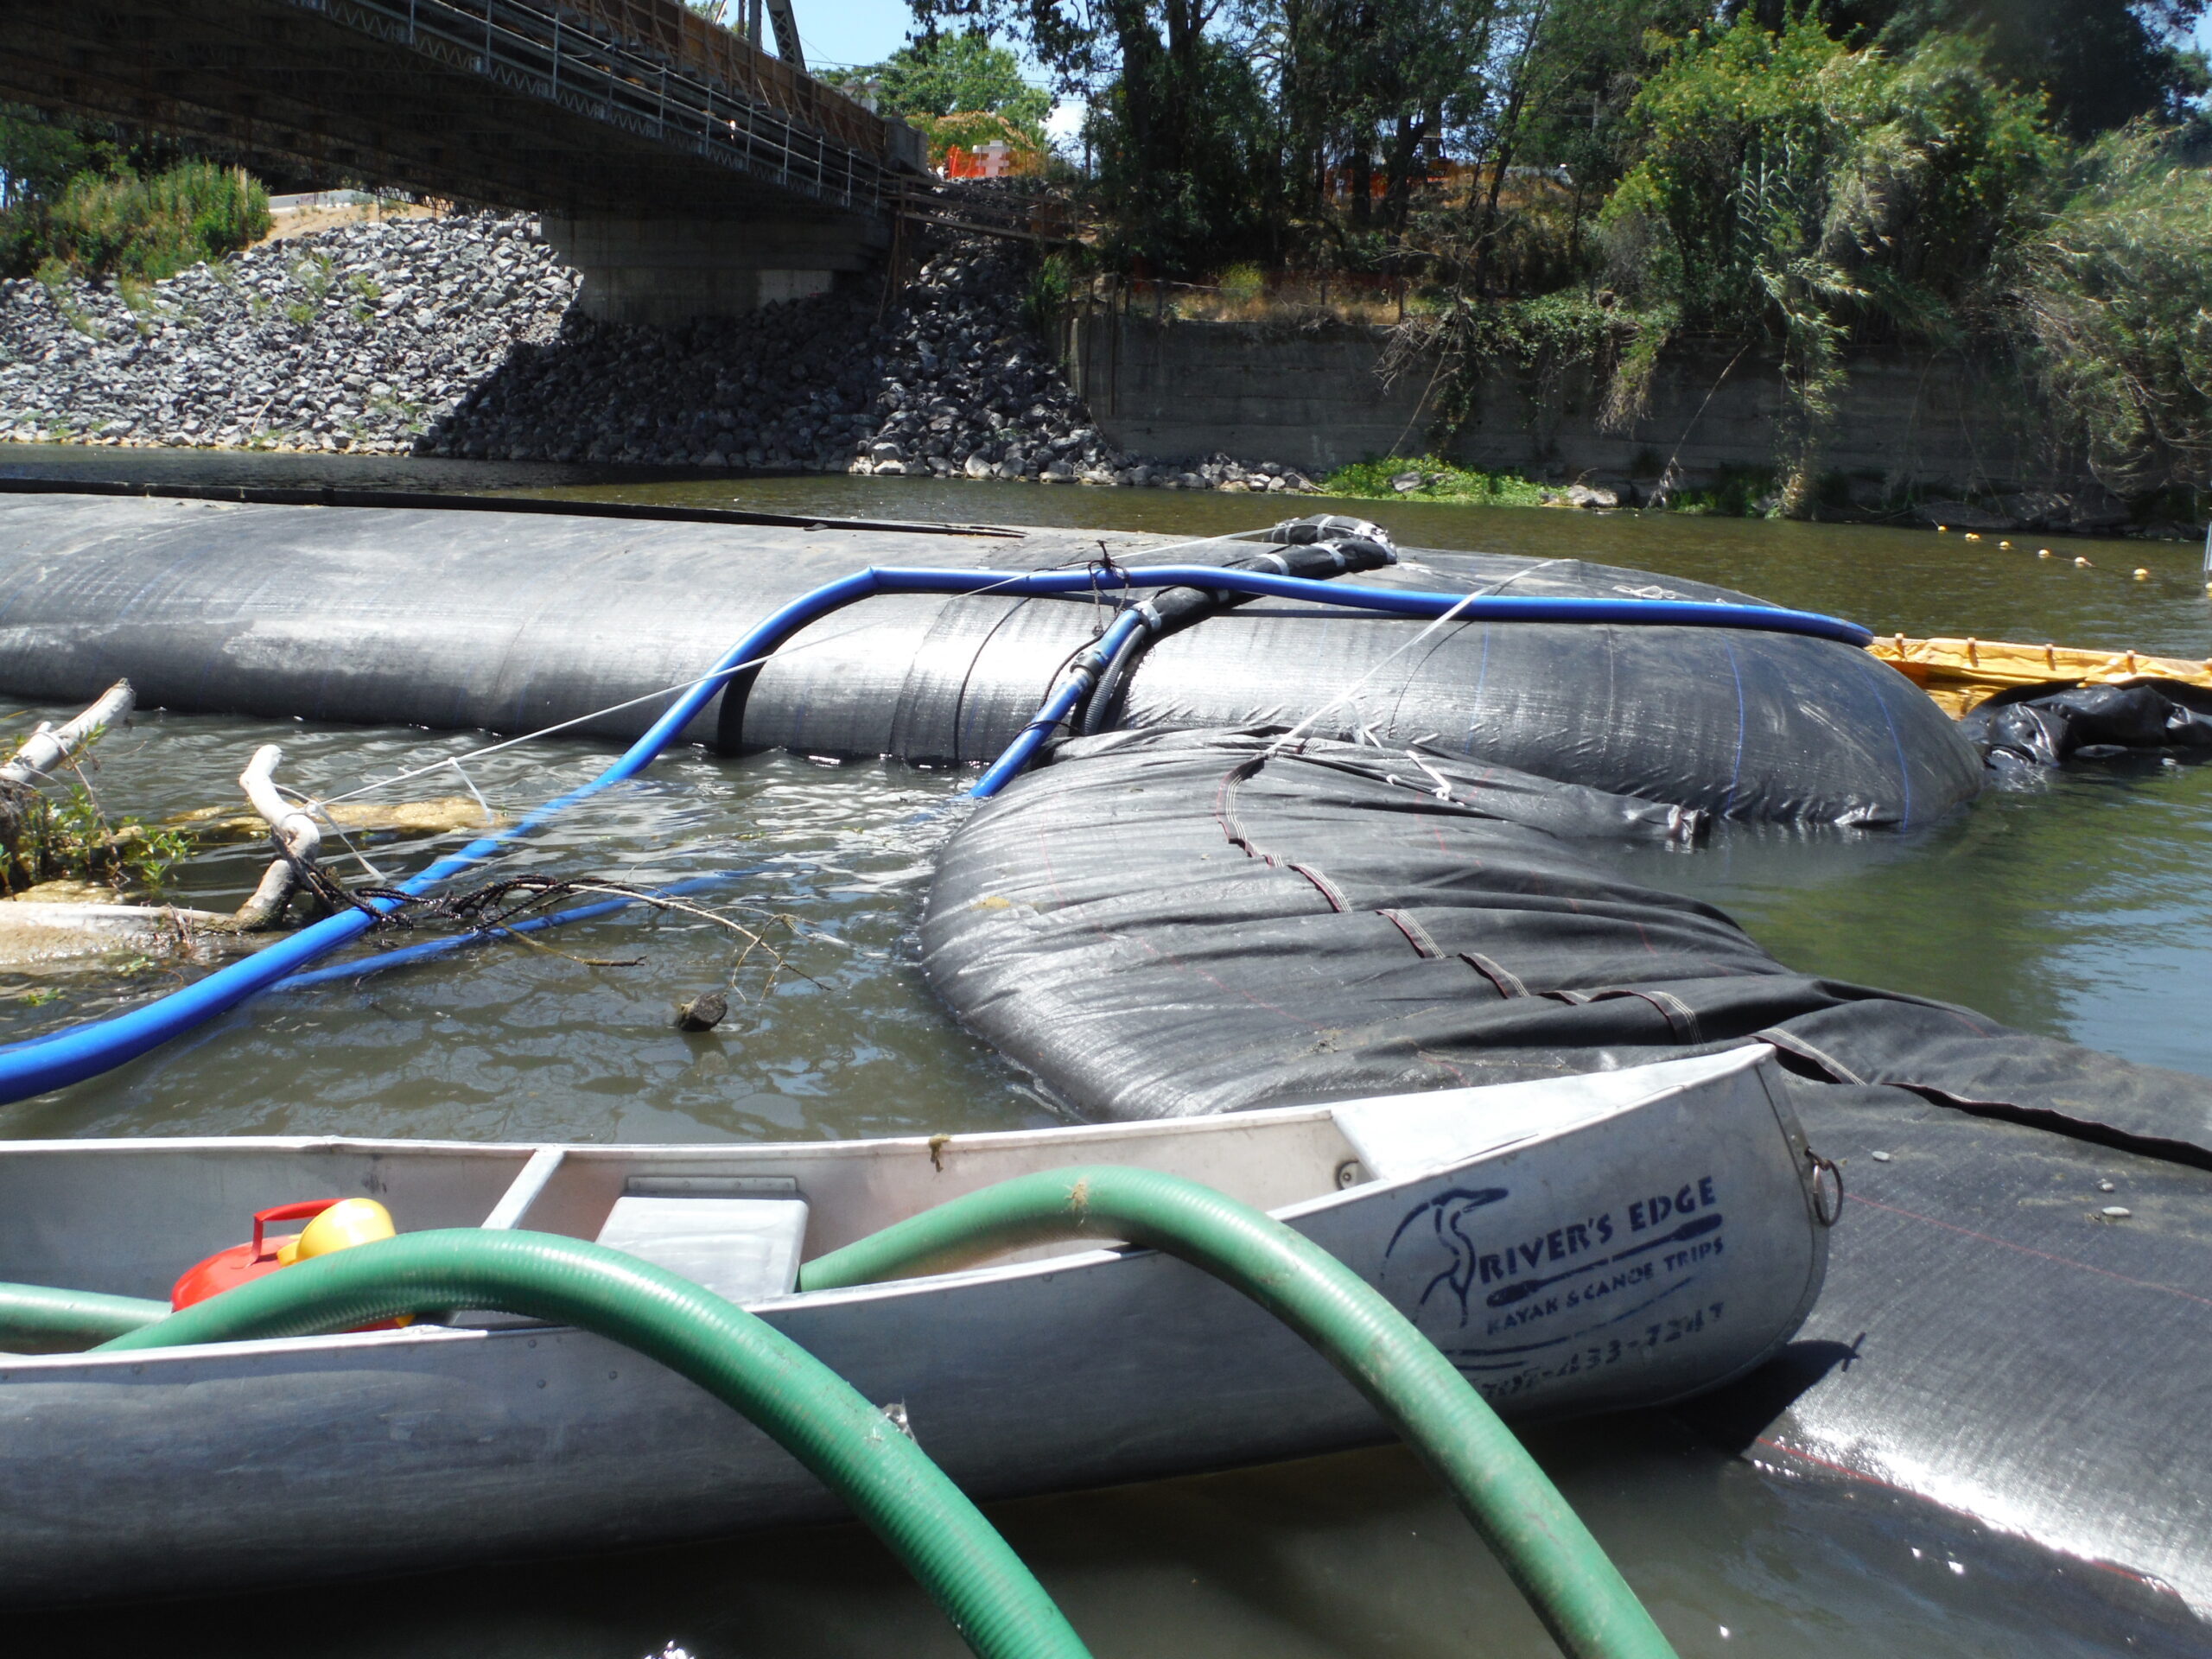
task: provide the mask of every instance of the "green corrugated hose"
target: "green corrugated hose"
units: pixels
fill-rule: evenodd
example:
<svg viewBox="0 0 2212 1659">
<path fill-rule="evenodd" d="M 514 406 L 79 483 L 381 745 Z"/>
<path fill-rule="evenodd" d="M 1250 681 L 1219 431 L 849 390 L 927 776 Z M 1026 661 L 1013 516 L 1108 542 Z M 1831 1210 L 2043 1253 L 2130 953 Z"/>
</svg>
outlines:
<svg viewBox="0 0 2212 1659">
<path fill-rule="evenodd" d="M 1171 1174 L 1112 1166 L 1074 1168 L 1014 1179 L 950 1201 L 810 1262 L 802 1269 L 800 1288 L 811 1292 L 958 1268 L 1006 1250 L 1073 1236 L 1125 1240 L 1179 1256 L 1250 1296 L 1321 1351 L 1373 1402 L 1442 1477 L 1560 1644 L 1573 1659 L 1675 1659 L 1672 1649 L 1608 1558 L 1519 1441 L 1449 1361 L 1377 1292 L 1332 1256 L 1281 1223 L 1204 1185 Z"/>
<path fill-rule="evenodd" d="M 87 1343 L 109 1339 L 166 1317 L 171 1310 L 166 1302 L 99 1294 L 0 1282 L 0 1347 L 14 1338 L 29 1338 L 42 1343 L 49 1341 Z"/>
<path fill-rule="evenodd" d="M 636 1258 L 575 1239 L 538 1233 L 454 1230 L 408 1234 L 300 1262 L 103 1344 L 100 1351 L 321 1333 L 410 1313 L 458 1308 L 494 1309 L 582 1327 L 635 1349 L 696 1382 L 750 1419 L 848 1502 L 913 1573 L 977 1655 L 991 1659 L 1089 1659 L 1084 1645 L 1027 1568 L 983 1516 L 925 1454 L 855 1390 L 794 1343 L 747 1313 L 696 1285 Z"/>
</svg>

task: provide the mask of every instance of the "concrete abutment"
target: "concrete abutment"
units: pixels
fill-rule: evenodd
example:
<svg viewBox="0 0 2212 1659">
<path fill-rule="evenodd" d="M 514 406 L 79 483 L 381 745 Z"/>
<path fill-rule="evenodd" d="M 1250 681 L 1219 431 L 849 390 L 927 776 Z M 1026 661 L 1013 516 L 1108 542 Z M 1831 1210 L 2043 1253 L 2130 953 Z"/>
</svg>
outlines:
<svg viewBox="0 0 2212 1659">
<path fill-rule="evenodd" d="M 888 226 L 880 220 L 855 213 L 827 217 L 733 219 L 548 214 L 543 219 L 546 240 L 583 279 L 578 303 L 589 316 L 612 322 L 672 326 L 701 318 L 737 316 L 772 303 L 827 293 L 840 273 L 861 271 L 876 262 L 889 242 Z"/>
</svg>

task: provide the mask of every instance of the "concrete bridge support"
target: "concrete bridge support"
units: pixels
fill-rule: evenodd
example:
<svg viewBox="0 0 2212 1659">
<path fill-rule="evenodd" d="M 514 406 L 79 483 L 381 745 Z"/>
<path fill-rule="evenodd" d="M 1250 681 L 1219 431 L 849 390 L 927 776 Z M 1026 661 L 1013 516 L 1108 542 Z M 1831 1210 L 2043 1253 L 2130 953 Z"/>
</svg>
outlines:
<svg viewBox="0 0 2212 1659">
<path fill-rule="evenodd" d="M 588 315 L 615 322 L 669 325 L 702 317 L 736 315 L 772 302 L 828 291 L 838 272 L 860 271 L 872 264 L 889 241 L 884 220 L 856 215 L 726 220 L 601 215 L 566 217 L 547 213 L 543 220 L 548 243 L 584 277 L 579 302 Z"/>
</svg>

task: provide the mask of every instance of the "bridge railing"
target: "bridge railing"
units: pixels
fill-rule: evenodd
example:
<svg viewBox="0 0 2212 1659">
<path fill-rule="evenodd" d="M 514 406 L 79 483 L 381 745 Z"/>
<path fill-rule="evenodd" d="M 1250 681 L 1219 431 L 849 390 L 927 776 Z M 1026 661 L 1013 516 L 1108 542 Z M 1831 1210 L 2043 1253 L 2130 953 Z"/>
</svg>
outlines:
<svg viewBox="0 0 2212 1659">
<path fill-rule="evenodd" d="M 582 0 L 582 4 L 531 5 L 518 0 L 293 0 L 296 4 L 472 74 L 791 191 L 849 208 L 883 207 L 899 192 L 881 118 L 721 30 L 728 43 L 692 38 L 682 21 L 660 16 L 658 0 Z"/>
<path fill-rule="evenodd" d="M 710 21 L 677 0 L 569 0 L 574 10 L 601 18 L 614 29 L 618 36 L 667 54 L 673 67 L 749 92 L 760 101 L 878 159 L 888 158 L 885 121 L 871 111 L 762 50 L 748 39 Z"/>
</svg>

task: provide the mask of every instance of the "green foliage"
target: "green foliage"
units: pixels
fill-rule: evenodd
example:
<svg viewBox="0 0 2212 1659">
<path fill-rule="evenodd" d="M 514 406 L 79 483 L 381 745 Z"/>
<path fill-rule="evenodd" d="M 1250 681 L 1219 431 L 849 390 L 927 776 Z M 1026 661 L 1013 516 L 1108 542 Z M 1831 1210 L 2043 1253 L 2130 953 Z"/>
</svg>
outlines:
<svg viewBox="0 0 2212 1659">
<path fill-rule="evenodd" d="M 1466 468 L 1428 454 L 1417 457 L 1395 456 L 1372 459 L 1340 467 L 1320 481 L 1323 491 L 1329 495 L 1367 499 L 1401 500 L 1497 506 L 1541 506 L 1548 495 L 1543 487 L 1512 473 Z M 1392 480 L 1415 473 L 1422 481 L 1413 490 L 1401 491 Z"/>
<path fill-rule="evenodd" d="M 1541 22 L 1550 9 L 1541 0 L 1297 0 L 1261 9 L 1269 17 L 1257 46 L 1276 65 L 1276 95 L 1285 136 L 1285 182 L 1291 211 L 1306 216 L 1317 211 L 1325 176 L 1333 170 L 1348 192 L 1344 212 L 1356 232 L 1379 225 L 1402 230 L 1410 214 L 1414 185 L 1447 138 L 1464 149 L 1495 149 Z"/>
<path fill-rule="evenodd" d="M 95 337 L 100 335 L 100 330 L 90 315 L 77 302 L 70 284 L 72 271 L 60 259 L 48 256 L 40 261 L 34 273 L 35 277 L 45 290 L 49 300 L 67 322 L 79 333 Z"/>
<path fill-rule="evenodd" d="M 1244 303 L 1257 299 L 1265 289 L 1265 276 L 1260 267 L 1249 262 L 1230 265 L 1217 275 L 1215 285 L 1222 298 L 1234 303 Z"/>
<path fill-rule="evenodd" d="M 1993 70 L 2008 83 L 2044 94 L 2056 126 L 2079 142 L 2144 118 L 2179 122 L 2207 86 L 2202 56 L 2185 44 L 2193 25 L 2205 12 L 2204 0 L 1825 0 L 1821 13 L 1839 35 L 1876 38 L 1893 50 L 1905 50 L 1942 31 L 1980 41 Z M 1774 12 L 1776 0 L 1766 0 L 1761 10 Z"/>
<path fill-rule="evenodd" d="M 1035 132 L 1000 114 L 986 111 L 942 115 L 911 114 L 904 118 L 925 136 L 932 165 L 944 166 L 950 149 L 956 145 L 973 152 L 995 141 L 1005 142 L 1013 151 L 1035 154 L 1044 147 Z"/>
<path fill-rule="evenodd" d="M 29 203 L 10 214 L 18 221 L 14 258 L 43 268 L 58 265 L 78 276 L 117 275 L 143 282 L 159 281 L 193 264 L 218 258 L 266 235 L 270 224 L 266 191 L 241 170 L 188 161 L 148 178 L 127 169 L 109 173 L 80 172 L 71 178 L 54 201 Z"/>
<path fill-rule="evenodd" d="M 2010 262 L 2007 318 L 2045 386 L 2053 412 L 2109 486 L 2127 493 L 2212 485 L 2212 309 L 2207 303 L 2207 271 L 2212 271 L 2212 168 L 2180 162 L 2158 130 L 2138 127 L 2107 137 L 2083 154 L 2069 198 Z"/>
<path fill-rule="evenodd" d="M 1025 81 L 1019 57 L 977 29 L 927 35 L 902 48 L 882 64 L 849 70 L 826 72 L 822 78 L 834 85 L 856 89 L 873 87 L 879 110 L 905 117 L 936 118 L 980 113 L 1003 117 L 1039 144 L 1044 142 L 1043 124 L 1054 106 L 1052 94 Z"/>
<path fill-rule="evenodd" d="M 170 869 L 195 850 L 188 835 L 177 830 L 151 826 L 134 817 L 107 818 L 90 790 L 79 780 L 56 795 L 20 785 L 10 786 L 0 798 L 0 888 L 11 893 L 39 882 L 66 879 L 108 881 L 121 888 L 132 883 L 157 893 Z"/>
<path fill-rule="evenodd" d="M 1781 362 L 1793 404 L 1783 434 L 1784 498 L 1793 512 L 1808 504 L 1821 444 L 1843 380 L 1843 351 L 1855 325 L 1878 318 L 1904 333 L 1948 340 L 1958 334 L 1960 307 L 1975 298 L 1994 252 L 2020 233 L 2060 164 L 2060 149 L 2030 99 L 1993 78 L 1972 41 L 1936 35 L 1902 57 L 1835 41 L 1805 8 L 1772 32 L 1747 13 L 1728 28 L 1693 35 L 1676 47 L 1631 106 L 1639 153 L 1600 214 L 1616 283 L 1634 294 L 1676 305 L 1693 325 L 1761 336 Z"/>
<path fill-rule="evenodd" d="M 1110 227 L 1103 248 L 1109 260 L 1180 279 L 1194 279 L 1218 264 L 1222 254 L 1236 255 L 1264 245 L 1276 153 L 1276 127 L 1264 88 L 1249 60 L 1222 41 L 1200 38 L 1183 54 L 1153 50 L 1125 70 L 1091 105 L 1085 134 L 1097 157 L 1096 191 Z"/>
<path fill-rule="evenodd" d="M 1075 286 L 1075 272 L 1067 254 L 1055 251 L 1040 259 L 1032 271 L 1021 301 L 1022 317 L 1029 328 L 1040 338 L 1052 339 L 1058 320 L 1064 315 Z"/>
<path fill-rule="evenodd" d="M 1670 510 L 1688 515 L 1740 518 L 1764 518 L 1775 515 L 1779 495 L 1776 474 L 1770 468 L 1725 467 L 1717 470 L 1706 487 L 1675 491 L 1669 503 Z"/>
<path fill-rule="evenodd" d="M 1459 296 L 1436 311 L 1412 313 L 1394 332 L 1382 365 L 1386 376 L 1421 372 L 1421 365 L 1433 364 L 1433 437 L 1446 440 L 1478 416 L 1478 400 L 1484 383 L 1501 368 L 1521 375 L 1533 400 L 1555 404 L 1565 395 L 1571 377 L 1583 377 L 1598 390 L 1600 423 L 1613 429 L 1624 429 L 1642 415 L 1658 355 L 1680 323 L 1678 308 L 1664 301 L 1641 310 L 1617 304 L 1611 298 L 1570 291 L 1519 300 L 1471 301 Z"/>
</svg>

